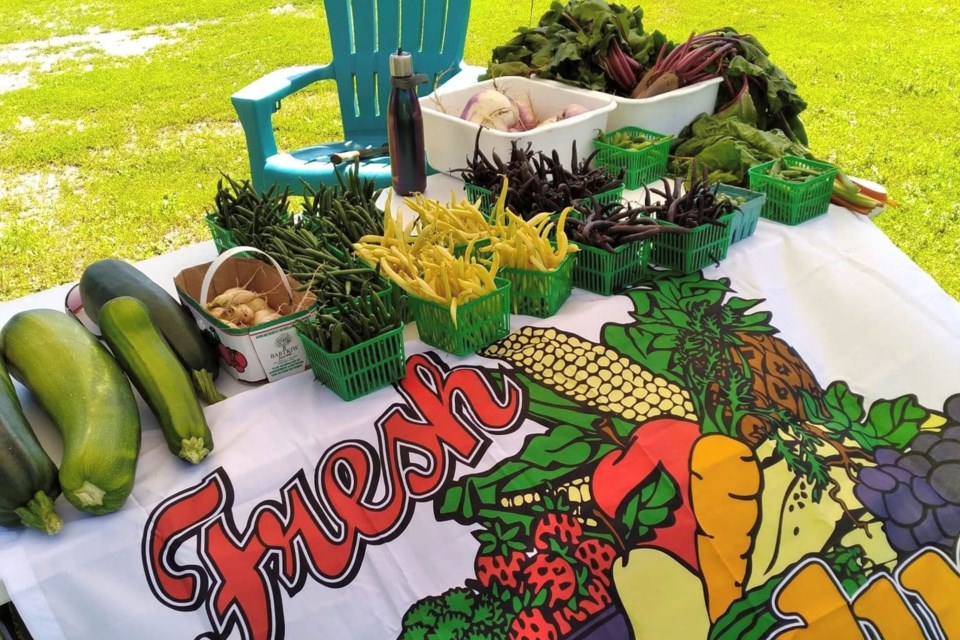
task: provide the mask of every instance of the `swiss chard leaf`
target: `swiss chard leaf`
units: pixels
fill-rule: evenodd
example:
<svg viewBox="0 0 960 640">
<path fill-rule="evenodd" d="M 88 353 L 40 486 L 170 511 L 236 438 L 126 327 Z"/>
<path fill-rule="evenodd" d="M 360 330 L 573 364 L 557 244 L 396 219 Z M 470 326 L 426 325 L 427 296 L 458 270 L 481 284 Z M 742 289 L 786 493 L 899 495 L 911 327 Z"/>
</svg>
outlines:
<svg viewBox="0 0 960 640">
<path fill-rule="evenodd" d="M 753 166 L 786 155 L 813 157 L 808 149 L 792 140 L 780 130 L 765 131 L 752 112 L 745 116 L 735 109 L 727 109 L 714 115 L 702 115 L 682 131 L 672 143 L 671 154 L 674 158 L 670 171 L 684 176 L 688 173 L 691 160 L 695 158 L 698 164 L 708 168 L 710 182 L 723 182 L 745 186 L 748 180 L 748 170 Z M 733 182 L 720 174 L 737 176 Z"/>
<path fill-rule="evenodd" d="M 532 75 L 555 80 L 589 89 L 618 94 L 629 93 L 609 76 L 604 63 L 611 41 L 616 39 L 622 51 L 646 68 L 667 40 L 660 32 L 644 33 L 642 19 L 643 13 L 640 7 L 629 9 L 618 4 L 592 0 L 570 0 L 565 3 L 553 2 L 534 27 L 516 29 L 516 35 L 503 45 L 494 48 L 486 77 L 497 77 L 507 75 Z"/>
<path fill-rule="evenodd" d="M 727 71 L 727 76 L 733 89 L 738 89 L 741 85 L 737 78 L 751 78 L 750 92 L 756 107 L 757 125 L 760 129 L 767 130 L 778 128 L 786 131 L 792 140 L 802 145 L 807 145 L 808 141 L 802 127 L 797 132 L 782 124 L 790 118 L 796 116 L 806 109 L 807 103 L 799 96 L 795 83 L 778 67 L 768 58 L 768 53 L 755 37 L 748 35 L 738 36 L 738 55 L 730 64 Z M 721 107 L 735 97 L 729 93 L 728 85 L 724 83 L 718 96 L 717 106 Z M 737 35 L 735 30 L 726 27 L 725 32 L 730 35 Z"/>
</svg>

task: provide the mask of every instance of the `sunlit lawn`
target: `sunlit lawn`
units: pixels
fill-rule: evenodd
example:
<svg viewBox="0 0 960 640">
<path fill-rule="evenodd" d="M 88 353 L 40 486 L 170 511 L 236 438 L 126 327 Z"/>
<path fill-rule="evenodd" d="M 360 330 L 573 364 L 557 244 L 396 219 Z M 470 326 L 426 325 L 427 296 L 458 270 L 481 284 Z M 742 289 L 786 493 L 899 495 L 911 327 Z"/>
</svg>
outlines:
<svg viewBox="0 0 960 640">
<path fill-rule="evenodd" d="M 27 86 L 0 94 L 0 299 L 7 299 L 76 279 L 86 264 L 107 256 L 138 260 L 209 237 L 201 216 L 211 199 L 219 171 L 240 177 L 248 174 L 244 141 L 228 95 L 260 75 L 282 66 L 328 61 L 329 47 L 321 2 L 263 3 L 246 0 L 210 0 L 192 5 L 135 0 L 92 3 L 67 0 L 56 3 L 32 1 L 0 3 L 0 86 L 15 81 Z M 960 8 L 956 4 L 835 2 L 670 2 L 645 2 L 646 24 L 680 40 L 692 31 L 728 25 L 757 36 L 811 104 L 804 118 L 815 154 L 841 163 L 849 172 L 883 182 L 904 205 L 877 218 L 877 224 L 952 295 L 960 298 L 960 212 L 955 175 L 960 165 L 960 118 L 955 102 L 960 81 Z M 332 85 L 324 85 L 287 101 L 276 119 L 279 143 L 287 149 L 338 137 L 338 113 Z M 474 0 L 466 56 L 470 63 L 485 64 L 492 47 L 505 41 L 515 27 L 530 21 L 530 4 Z M 121 39 L 147 50 L 140 55 L 116 56 L 97 47 L 95 34 L 129 30 Z M 35 52 L 33 65 L 18 63 L 13 44 L 69 36 Z M 535 0 L 534 18 L 550 4 L 547 0 Z"/>
</svg>

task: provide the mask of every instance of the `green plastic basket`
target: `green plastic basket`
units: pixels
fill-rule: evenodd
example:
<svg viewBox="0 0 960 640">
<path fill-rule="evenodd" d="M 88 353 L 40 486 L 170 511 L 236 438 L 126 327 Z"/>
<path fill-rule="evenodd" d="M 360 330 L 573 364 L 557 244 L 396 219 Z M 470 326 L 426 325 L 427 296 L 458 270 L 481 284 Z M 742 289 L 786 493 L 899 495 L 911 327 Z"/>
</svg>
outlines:
<svg viewBox="0 0 960 640">
<path fill-rule="evenodd" d="M 594 139 L 594 145 L 598 152 L 594 159 L 594 164 L 616 173 L 623 169 L 625 170 L 624 185 L 626 189 L 637 189 L 666 175 L 669 157 L 669 151 L 672 137 L 637 127 L 625 127 L 604 134 L 601 139 Z M 624 132 L 634 136 L 641 136 L 656 143 L 642 150 L 625 149 L 607 142 L 616 132 Z"/>
<path fill-rule="evenodd" d="M 495 204 L 497 198 L 491 190 L 469 183 L 465 183 L 465 189 L 468 199 L 473 203 L 479 202 L 478 207 L 483 214 L 489 215 Z"/>
<path fill-rule="evenodd" d="M 338 353 L 329 353 L 303 333 L 298 330 L 309 363 L 316 379 L 334 391 L 338 396 L 347 401 L 355 399 L 398 380 L 404 376 L 405 366 L 405 355 L 402 324 L 396 328 Z"/>
<path fill-rule="evenodd" d="M 633 242 L 616 247 L 615 251 L 611 252 L 588 245 L 577 243 L 579 249 L 573 274 L 573 286 L 603 295 L 611 295 L 629 288 L 641 281 L 645 273 L 650 254 L 651 242 L 647 240 Z"/>
<path fill-rule="evenodd" d="M 511 282 L 502 278 L 495 278 L 497 289 L 457 308 L 456 325 L 452 319 L 449 306 L 412 296 L 409 299 L 421 341 L 427 344 L 457 356 L 469 355 L 509 334 Z"/>
<path fill-rule="evenodd" d="M 238 245 L 233 236 L 233 231 L 224 228 L 217 224 L 215 218 L 212 214 L 208 214 L 204 218 L 211 233 L 218 254 L 223 252 Z"/>
<path fill-rule="evenodd" d="M 470 243 L 459 243 L 453 246 L 452 254 L 458 258 L 464 255 Z M 484 238 L 481 238 L 474 242 L 474 251 L 473 256 L 476 257 L 479 249 L 490 244 L 490 240 L 489 236 Z"/>
<path fill-rule="evenodd" d="M 655 265 L 684 273 L 691 273 L 718 262 L 726 257 L 730 244 L 732 224 L 735 216 L 732 212 L 718 219 L 724 225 L 703 224 L 692 229 L 687 234 L 667 233 L 660 233 L 654 236 L 651 261 Z M 660 224 L 676 226 L 664 221 Z"/>
<path fill-rule="evenodd" d="M 544 318 L 554 315 L 568 298 L 572 290 L 574 265 L 576 261 L 576 253 L 568 255 L 556 268 L 550 271 L 543 271 L 522 269 L 502 268 L 499 273 L 511 282 L 512 288 L 511 305 L 513 314 L 534 316 Z"/>
<path fill-rule="evenodd" d="M 752 235 L 756 229 L 762 208 L 767 198 L 766 194 L 730 185 L 720 184 L 717 188 L 717 192 L 734 198 L 739 197 L 746 197 L 746 203 L 739 205 L 734 214 L 734 218 L 731 228 L 731 245 Z"/>
<path fill-rule="evenodd" d="M 489 217 L 496 202 L 496 197 L 490 190 L 469 183 L 465 183 L 465 188 L 468 198 L 473 202 L 480 200 L 480 211 Z M 595 200 L 605 204 L 615 202 L 620 202 L 623 198 L 624 184 L 619 187 L 602 193 L 588 196 L 576 200 L 572 203 L 575 205 L 582 202 L 589 202 Z"/>
<path fill-rule="evenodd" d="M 788 225 L 797 225 L 827 212 L 837 171 L 836 167 L 830 164 L 793 156 L 783 156 L 782 161 L 788 167 L 804 167 L 822 170 L 821 174 L 802 182 L 795 182 L 768 175 L 769 170 L 776 160 L 749 168 L 749 182 L 751 190 L 764 193 L 767 197 L 761 212 L 762 217 Z"/>
</svg>

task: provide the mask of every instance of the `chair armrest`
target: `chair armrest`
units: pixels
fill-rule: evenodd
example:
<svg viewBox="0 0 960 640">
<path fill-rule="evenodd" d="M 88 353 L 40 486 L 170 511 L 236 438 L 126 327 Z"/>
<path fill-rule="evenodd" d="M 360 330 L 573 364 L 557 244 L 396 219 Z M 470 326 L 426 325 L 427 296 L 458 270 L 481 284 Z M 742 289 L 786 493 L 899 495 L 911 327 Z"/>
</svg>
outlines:
<svg viewBox="0 0 960 640">
<path fill-rule="evenodd" d="M 232 95 L 231 100 L 237 113 L 245 135 L 254 186 L 258 189 L 263 189 L 263 169 L 267 158 L 276 154 L 278 150 L 272 124 L 272 114 L 278 111 L 280 100 L 316 81 L 335 79 L 333 64 L 290 67 L 275 71 L 253 82 Z"/>
<path fill-rule="evenodd" d="M 233 94 L 231 98 L 235 105 L 238 101 L 261 103 L 265 101 L 275 103 L 310 84 L 317 81 L 334 79 L 334 69 L 332 64 L 321 65 L 299 66 L 280 69 L 258 79 Z"/>
</svg>

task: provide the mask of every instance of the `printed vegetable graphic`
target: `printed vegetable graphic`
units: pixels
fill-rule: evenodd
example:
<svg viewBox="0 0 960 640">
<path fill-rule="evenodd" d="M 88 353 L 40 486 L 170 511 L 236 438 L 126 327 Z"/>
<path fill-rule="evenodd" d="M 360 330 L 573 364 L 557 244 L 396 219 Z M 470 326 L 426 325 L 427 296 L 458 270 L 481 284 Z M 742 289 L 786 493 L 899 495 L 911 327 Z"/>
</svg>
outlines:
<svg viewBox="0 0 960 640">
<path fill-rule="evenodd" d="M 447 487 L 436 508 L 437 517 L 484 527 L 477 539 L 498 541 L 501 560 L 477 560 L 478 590 L 501 593 L 512 637 L 578 637 L 612 610 L 607 603 L 615 602 L 635 638 L 700 637 L 710 640 L 761 640 L 792 626 L 773 602 L 810 558 L 823 565 L 831 586 L 850 597 L 875 583 L 879 568 L 893 569 L 897 555 L 885 530 L 903 526 L 916 547 L 923 532 L 935 532 L 944 550 L 957 541 L 941 535 L 955 504 L 945 494 L 956 488 L 946 480 L 960 452 L 960 398 L 944 406 L 950 420 L 921 406 L 913 395 L 867 403 L 840 380 L 822 388 L 807 365 L 770 324 L 770 314 L 754 310 L 761 301 L 735 298 L 727 280 L 704 280 L 701 274 L 668 274 L 628 293 L 635 306 L 630 323 L 605 325 L 601 344 L 554 328 L 526 327 L 488 347 L 482 354 L 511 364 L 514 378 L 526 389 L 528 417 L 544 429 L 526 438 L 517 454 L 484 472 L 460 478 Z M 797 586 L 810 597 L 791 601 L 790 610 L 809 620 L 817 618 L 818 601 L 799 580 Z M 496 553 L 493 541 L 480 554 Z M 610 637 L 629 637 L 627 628 Z"/>
<path fill-rule="evenodd" d="M 750 560 L 754 544 L 754 534 L 759 522 L 760 495 L 762 479 L 753 451 L 741 441 L 720 434 L 702 436 L 693 447 L 690 465 L 691 471 L 690 494 L 698 529 L 696 540 L 697 555 L 704 584 L 710 620 L 715 622 L 732 604 L 743 596 L 750 571 Z"/>
<path fill-rule="evenodd" d="M 960 532 L 960 425 L 953 424 L 940 431 L 922 431 L 911 440 L 905 452 L 890 448 L 876 449 L 874 458 L 877 466 L 862 469 L 857 478 L 859 482 L 854 489 L 855 495 L 868 510 L 884 523 L 883 528 L 893 548 L 903 555 L 924 547 L 938 547 L 950 555 L 954 552 Z"/>
<path fill-rule="evenodd" d="M 521 573 L 526 557 L 524 553 L 525 545 L 517 538 L 521 527 L 517 525 L 503 529 L 499 523 L 495 523 L 492 531 L 484 529 L 473 534 L 481 545 L 475 560 L 475 574 L 481 585 L 486 588 L 496 583 L 505 588 L 519 590 Z"/>
<path fill-rule="evenodd" d="M 699 567 L 694 543 L 696 527 L 690 503 L 690 453 L 694 443 L 700 436 L 699 425 L 690 421 L 661 418 L 649 421 L 636 429 L 623 449 L 610 452 L 596 465 L 591 482 L 591 492 L 600 511 L 612 518 L 622 518 L 628 497 L 632 497 L 637 487 L 658 470 L 667 473 L 676 484 L 676 501 L 670 505 L 657 506 L 664 514 L 650 513 L 646 516 L 653 522 L 662 521 L 671 511 L 673 521 L 668 520 L 652 533 L 652 537 L 642 543 L 665 549 L 675 555 L 694 571 Z"/>
<path fill-rule="evenodd" d="M 611 413 L 630 421 L 641 422 L 646 419 L 663 415 L 678 417 L 693 421 L 697 419 L 689 393 L 674 383 L 654 374 L 639 363 L 603 345 L 591 342 L 573 334 L 550 328 L 526 326 L 484 350 L 482 354 L 506 360 L 534 379 L 581 403 L 605 413 Z"/>
<path fill-rule="evenodd" d="M 613 568 L 613 580 L 633 632 L 633 637 L 639 640 L 672 638 L 682 628 L 682 637 L 693 639 L 706 638 L 710 625 L 704 600 L 699 597 L 702 587 L 699 577 L 668 553 L 656 548 L 639 548 L 631 551 L 623 560 L 615 562 Z M 678 621 L 682 621 L 682 627 L 678 626 Z"/>
</svg>

